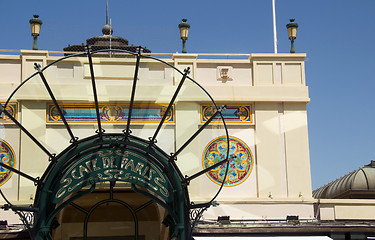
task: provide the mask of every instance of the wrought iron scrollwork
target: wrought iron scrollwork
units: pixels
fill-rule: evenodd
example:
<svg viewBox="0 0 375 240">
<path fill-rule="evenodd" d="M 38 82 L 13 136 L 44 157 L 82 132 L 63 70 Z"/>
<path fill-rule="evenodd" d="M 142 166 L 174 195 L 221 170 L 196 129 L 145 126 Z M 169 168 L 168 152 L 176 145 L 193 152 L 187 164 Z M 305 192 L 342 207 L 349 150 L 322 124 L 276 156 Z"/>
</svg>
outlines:
<svg viewBox="0 0 375 240">
<path fill-rule="evenodd" d="M 201 207 L 203 208 L 194 209 L 190 209 L 190 219 L 191 229 L 193 230 L 201 218 L 205 210 L 206 212 L 207 208 L 208 207 Z"/>
<path fill-rule="evenodd" d="M 29 232 L 31 231 L 32 226 L 34 223 L 34 212 L 21 211 L 17 211 L 13 210 L 20 218 L 20 219 L 25 227 L 26 227 Z M 30 235 L 31 237 L 31 234 Z"/>
<path fill-rule="evenodd" d="M 29 232 L 30 233 L 30 237 L 32 237 L 31 230 L 32 230 L 32 226 L 34 222 L 34 214 L 39 210 L 31 205 L 28 207 L 15 206 L 8 200 L 0 189 L 0 194 L 7 204 L 4 204 L 1 208 L 6 211 L 9 210 L 11 210 L 16 213 L 19 217 L 23 224 Z"/>
<path fill-rule="evenodd" d="M 191 230 L 191 236 L 193 233 L 194 229 L 200 220 L 203 214 L 208 208 L 212 206 L 215 207 L 219 205 L 216 201 L 209 201 L 211 202 L 200 204 L 196 204 L 192 203 L 189 210 L 189 214 Z"/>
</svg>

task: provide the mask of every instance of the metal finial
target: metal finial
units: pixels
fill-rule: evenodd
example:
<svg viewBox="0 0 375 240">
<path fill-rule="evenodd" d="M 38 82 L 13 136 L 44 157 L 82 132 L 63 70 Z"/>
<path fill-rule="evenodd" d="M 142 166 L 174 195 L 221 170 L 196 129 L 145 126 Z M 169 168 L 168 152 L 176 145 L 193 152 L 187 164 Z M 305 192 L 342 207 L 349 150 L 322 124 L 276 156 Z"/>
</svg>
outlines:
<svg viewBox="0 0 375 240">
<path fill-rule="evenodd" d="M 106 5 L 106 23 L 108 26 L 108 21 L 109 17 L 108 14 L 109 16 L 108 11 L 108 0 L 107 0 Z"/>
<path fill-rule="evenodd" d="M 108 0 L 107 0 L 106 7 L 106 25 L 102 28 L 102 32 L 104 36 L 108 36 L 112 35 L 113 31 L 113 27 L 112 29 L 111 24 L 109 21 L 108 5 Z"/>
</svg>

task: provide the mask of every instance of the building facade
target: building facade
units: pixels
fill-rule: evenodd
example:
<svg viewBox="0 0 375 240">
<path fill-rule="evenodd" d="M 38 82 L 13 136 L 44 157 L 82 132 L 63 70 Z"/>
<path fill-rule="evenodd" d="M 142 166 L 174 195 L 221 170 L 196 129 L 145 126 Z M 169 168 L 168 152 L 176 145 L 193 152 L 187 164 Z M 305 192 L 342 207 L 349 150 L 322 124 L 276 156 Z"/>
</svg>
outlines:
<svg viewBox="0 0 375 240">
<path fill-rule="evenodd" d="M 33 206 L 44 194 L 37 181 L 50 174 L 55 159 L 76 147 L 75 142 L 105 133 L 113 139 L 123 134 L 143 144 L 150 140 L 158 152 L 179 154 L 174 161 L 185 180 L 181 186 L 187 189 L 189 204 L 203 207 L 184 212 L 186 219 L 197 220 L 187 223 L 197 238 L 220 236 L 329 236 L 333 239 L 362 239 L 373 235 L 374 200 L 330 199 L 314 199 L 312 195 L 306 106 L 310 100 L 305 78 L 305 54 L 254 54 L 232 55 L 184 54 L 152 54 L 163 61 L 151 58 L 149 52 L 137 61 L 137 55 L 97 56 L 77 55 L 62 59 L 53 52 L 20 50 L 17 54 L 4 52 L 0 57 L 0 99 L 8 114 L 1 115 L 1 131 L 2 163 L 27 174 L 28 178 L 11 171 L 5 167 L 1 168 L 1 190 L 9 202 L 15 206 Z M 44 201 L 56 201 L 51 212 L 59 208 L 47 231 L 53 239 L 82 239 L 86 230 L 88 237 L 106 239 L 131 239 L 137 234 L 141 240 L 183 238 L 176 233 L 187 227 L 171 223 L 171 209 L 163 195 L 172 189 L 161 180 L 163 173 L 155 180 L 159 169 L 157 165 L 152 172 L 153 163 L 121 162 L 122 172 L 106 172 L 116 161 L 91 156 L 90 165 L 82 160 L 86 155 L 82 149 L 76 161 L 55 175 L 55 197 Z M 21 223 L 19 216 L 10 211 L 0 211 L 0 219 L 7 220 L 8 228 Z M 224 163 L 206 172 L 201 172 L 227 158 L 229 152 L 229 164 Z M 52 92 L 71 132 L 67 128 L 51 96 Z M 221 109 L 225 124 L 220 117 L 213 117 L 217 109 L 215 103 Z M 166 116 L 155 140 L 151 141 L 164 115 Z M 105 150 L 115 152 L 122 146 L 113 144 Z M 66 206 L 61 203 L 68 199 L 74 199 Z M 183 78 L 188 68 L 190 80 Z M 26 131 L 14 124 L 13 117 Z M 88 180 L 95 172 L 97 179 Z M 126 171 L 133 176 L 130 181 Z M 50 236 L 37 235 L 42 239 Z M 98 104 L 96 113 L 95 96 Z M 0 204 L 8 204 L 4 199 Z"/>
</svg>

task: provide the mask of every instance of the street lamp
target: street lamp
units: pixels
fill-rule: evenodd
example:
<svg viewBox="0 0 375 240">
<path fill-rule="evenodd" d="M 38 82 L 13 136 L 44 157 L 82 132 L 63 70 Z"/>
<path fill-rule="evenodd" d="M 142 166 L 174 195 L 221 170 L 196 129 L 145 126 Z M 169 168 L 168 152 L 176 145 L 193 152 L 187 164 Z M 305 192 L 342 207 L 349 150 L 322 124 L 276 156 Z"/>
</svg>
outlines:
<svg viewBox="0 0 375 240">
<path fill-rule="evenodd" d="M 190 26 L 186 21 L 188 20 L 186 19 L 182 19 L 182 21 L 178 26 L 180 30 L 180 37 L 182 40 L 183 46 L 182 53 L 187 53 L 186 46 L 186 41 L 188 38 L 188 33 Z"/>
<path fill-rule="evenodd" d="M 290 53 L 295 53 L 294 43 L 294 39 L 296 39 L 296 35 L 298 26 L 298 24 L 293 21 L 296 19 L 290 19 L 290 24 L 289 22 L 286 26 L 288 30 L 289 39 L 291 40 L 291 48 Z"/>
<path fill-rule="evenodd" d="M 38 20 L 39 15 L 33 15 L 34 17 L 32 20 L 31 18 L 29 22 L 31 26 L 31 33 L 33 37 L 33 50 L 38 50 L 37 43 L 37 36 L 39 36 L 40 28 L 42 24 L 42 22 L 39 18 Z"/>
</svg>

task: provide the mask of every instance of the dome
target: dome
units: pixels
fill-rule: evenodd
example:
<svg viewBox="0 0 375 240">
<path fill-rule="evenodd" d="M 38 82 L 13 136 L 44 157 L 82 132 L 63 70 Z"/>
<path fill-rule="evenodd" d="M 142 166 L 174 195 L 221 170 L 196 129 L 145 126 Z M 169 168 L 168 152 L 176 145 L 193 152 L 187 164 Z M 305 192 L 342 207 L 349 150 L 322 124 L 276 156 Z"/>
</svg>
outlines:
<svg viewBox="0 0 375 240">
<path fill-rule="evenodd" d="M 344 199 L 352 198 L 361 199 L 375 199 L 375 161 L 371 161 L 371 163 L 340 178 L 328 184 L 313 191 L 313 198 Z"/>
<path fill-rule="evenodd" d="M 106 18 L 106 23 L 102 29 L 103 36 L 96 36 L 86 39 L 86 45 L 90 46 L 92 51 L 105 50 L 103 49 L 123 50 L 132 52 L 136 53 L 140 48 L 143 53 L 151 53 L 151 51 L 145 47 L 133 45 L 128 45 L 129 43 L 127 39 L 120 37 L 112 36 L 113 32 L 113 29 L 108 20 L 108 3 L 107 1 Z M 84 43 L 76 45 L 69 45 L 62 50 L 66 51 L 71 53 L 66 53 L 63 55 L 67 56 L 73 54 L 70 52 L 86 52 Z M 124 54 L 114 52 L 110 54 L 96 54 L 95 57 L 124 57 Z"/>
</svg>

